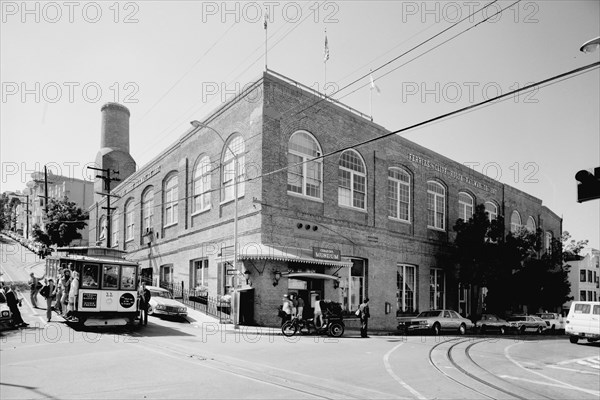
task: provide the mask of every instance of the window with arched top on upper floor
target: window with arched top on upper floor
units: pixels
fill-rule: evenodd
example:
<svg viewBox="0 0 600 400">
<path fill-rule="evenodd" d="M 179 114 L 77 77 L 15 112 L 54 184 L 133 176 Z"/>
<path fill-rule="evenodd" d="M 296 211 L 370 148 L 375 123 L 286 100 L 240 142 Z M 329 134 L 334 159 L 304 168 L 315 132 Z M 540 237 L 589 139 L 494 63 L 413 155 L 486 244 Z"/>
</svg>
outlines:
<svg viewBox="0 0 600 400">
<path fill-rule="evenodd" d="M 211 172 L 212 168 L 210 162 L 210 158 L 206 155 L 202 155 L 198 161 L 194 170 L 193 177 L 193 194 L 192 213 L 196 213 L 209 210 L 211 206 L 210 200 L 211 198 Z"/>
<path fill-rule="evenodd" d="M 288 145 L 288 165 L 287 188 L 288 193 L 303 196 L 314 199 L 322 199 L 322 186 L 323 176 L 322 159 L 320 158 L 322 154 L 321 148 L 317 140 L 309 133 L 305 131 L 296 131 L 290 138 Z"/>
<path fill-rule="evenodd" d="M 389 218 L 406 222 L 410 222 L 411 198 L 411 176 L 404 168 L 393 167 L 388 169 L 387 201 L 388 205 L 388 214 Z"/>
<path fill-rule="evenodd" d="M 142 225 L 142 234 L 148 233 L 149 231 L 153 229 L 154 203 L 154 190 L 152 186 L 148 186 L 144 191 L 142 195 L 141 217 Z"/>
<path fill-rule="evenodd" d="M 466 222 L 473 216 L 474 205 L 474 201 L 473 197 L 469 194 L 465 192 L 459 192 L 458 198 L 459 208 L 459 218 Z"/>
<path fill-rule="evenodd" d="M 531 232 L 535 232 L 536 230 L 536 223 L 533 217 L 531 216 L 529 216 L 527 220 L 526 226 L 527 230 Z"/>
<path fill-rule="evenodd" d="M 518 211 L 514 210 L 511 215 L 510 224 L 510 230 L 513 234 L 517 232 L 522 228 L 522 224 L 521 217 Z"/>
<path fill-rule="evenodd" d="M 498 217 L 498 207 L 496 203 L 490 201 L 486 201 L 484 205 L 485 206 L 485 210 L 488 216 L 488 218 L 490 222 L 497 219 Z"/>
<path fill-rule="evenodd" d="M 235 187 L 237 182 L 237 188 L 238 198 L 244 196 L 245 166 L 245 144 L 242 136 L 238 133 L 231 136 L 225 145 L 222 158 L 221 178 L 221 202 L 227 202 L 234 199 Z M 237 179 L 235 174 L 237 168 Z"/>
<path fill-rule="evenodd" d="M 546 231 L 545 234 L 545 242 L 544 246 L 547 252 L 552 252 L 552 245 L 553 235 L 551 231 Z"/>
<path fill-rule="evenodd" d="M 125 238 L 125 242 L 133 240 L 134 236 L 134 214 L 135 204 L 133 199 L 129 199 L 125 205 L 124 210 L 124 214 Z"/>
<path fill-rule="evenodd" d="M 178 220 L 178 177 L 177 173 L 171 173 L 165 180 L 163 186 L 163 210 L 164 226 L 167 227 L 171 225 L 177 224 Z"/>
<path fill-rule="evenodd" d="M 443 185 L 436 181 L 427 181 L 427 208 L 428 228 L 441 230 L 445 230 L 446 196 L 446 191 Z"/>
<path fill-rule="evenodd" d="M 338 178 L 338 204 L 342 206 L 366 210 L 367 181 L 365 164 L 361 156 L 357 151 L 351 149 L 343 152 L 340 157 L 339 161 Z"/>
<path fill-rule="evenodd" d="M 111 219 L 111 224 L 110 228 L 111 234 L 111 247 L 118 247 L 119 243 L 119 217 L 120 215 L 117 209 L 113 209 L 115 210 L 112 210 Z"/>
</svg>

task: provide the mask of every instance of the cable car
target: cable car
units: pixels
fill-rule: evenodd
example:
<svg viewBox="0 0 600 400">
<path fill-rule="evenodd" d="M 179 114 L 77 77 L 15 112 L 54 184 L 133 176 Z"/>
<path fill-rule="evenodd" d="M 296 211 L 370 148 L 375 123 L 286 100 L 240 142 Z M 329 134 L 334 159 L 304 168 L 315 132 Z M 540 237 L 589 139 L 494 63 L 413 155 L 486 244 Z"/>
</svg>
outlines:
<svg viewBox="0 0 600 400">
<path fill-rule="evenodd" d="M 139 313 L 138 290 L 139 266 L 137 262 L 129 261 L 124 258 L 125 252 L 121 250 L 101 247 L 64 247 L 46 258 L 46 276 L 53 279 L 58 284 L 60 272 L 66 268 L 73 272 L 77 272 L 79 276 L 79 286 L 77 299 L 71 314 L 78 323 L 87 326 L 115 326 L 133 324 Z"/>
</svg>

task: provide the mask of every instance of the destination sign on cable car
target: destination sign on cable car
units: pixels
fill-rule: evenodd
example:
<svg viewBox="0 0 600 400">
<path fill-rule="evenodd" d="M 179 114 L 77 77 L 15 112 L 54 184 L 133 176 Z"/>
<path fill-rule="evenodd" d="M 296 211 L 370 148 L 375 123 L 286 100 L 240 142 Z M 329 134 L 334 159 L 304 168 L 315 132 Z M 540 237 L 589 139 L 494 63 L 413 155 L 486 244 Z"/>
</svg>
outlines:
<svg viewBox="0 0 600 400">
<path fill-rule="evenodd" d="M 316 259 L 321 259 L 337 261 L 341 261 L 341 254 L 340 250 L 334 249 L 330 249 L 318 247 L 313 247 L 313 257 Z"/>
</svg>

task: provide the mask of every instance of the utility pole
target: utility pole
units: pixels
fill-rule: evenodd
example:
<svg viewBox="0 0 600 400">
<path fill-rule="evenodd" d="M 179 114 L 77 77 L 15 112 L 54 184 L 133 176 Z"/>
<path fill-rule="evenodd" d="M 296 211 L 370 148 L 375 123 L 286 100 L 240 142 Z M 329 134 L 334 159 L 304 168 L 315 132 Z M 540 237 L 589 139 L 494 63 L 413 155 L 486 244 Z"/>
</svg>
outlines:
<svg viewBox="0 0 600 400">
<path fill-rule="evenodd" d="M 106 221 L 107 225 L 106 234 L 107 245 L 106 247 L 110 248 L 112 244 L 111 243 L 111 238 L 112 234 L 111 230 L 112 220 L 112 210 L 117 209 L 110 206 L 111 201 L 111 197 L 119 197 L 110 194 L 111 187 L 110 183 L 113 181 L 122 181 L 118 178 L 111 178 L 111 172 L 116 175 L 118 175 L 119 171 L 112 170 L 108 168 L 104 169 L 92 167 L 86 167 L 90 169 L 103 172 L 103 175 L 96 175 L 96 178 L 99 178 L 103 180 L 106 193 L 97 193 L 101 195 L 106 196 L 107 200 L 107 206 L 101 208 L 107 210 L 107 217 Z"/>
</svg>

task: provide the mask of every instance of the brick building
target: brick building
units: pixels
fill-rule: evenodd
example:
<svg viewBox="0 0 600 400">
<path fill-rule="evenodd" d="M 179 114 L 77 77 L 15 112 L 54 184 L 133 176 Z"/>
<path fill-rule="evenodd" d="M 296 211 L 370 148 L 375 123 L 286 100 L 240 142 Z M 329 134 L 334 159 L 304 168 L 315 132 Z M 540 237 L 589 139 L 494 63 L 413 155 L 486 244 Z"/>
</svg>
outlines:
<svg viewBox="0 0 600 400">
<path fill-rule="evenodd" d="M 270 70 L 238 95 L 193 127 L 151 161 L 114 187 L 113 245 L 128 251 L 128 258 L 139 260 L 144 275 L 155 283 L 168 282 L 203 288 L 211 295 L 227 295 L 234 287 L 241 321 L 269 325 L 278 324 L 276 310 L 284 293 L 295 292 L 305 299 L 308 314 L 315 296 L 340 302 L 350 314 L 367 295 L 371 300 L 372 327 L 384 329 L 396 328 L 396 315 L 442 307 L 466 310 L 470 300 L 466 290 L 459 290 L 450 256 L 450 245 L 454 238 L 452 227 L 458 218 L 469 218 L 476 204 L 485 203 L 491 217 L 505 215 L 507 231 L 522 226 L 542 229 L 548 238 L 561 235 L 561 219 L 532 196 L 491 179 L 467 167 L 394 134 L 359 146 L 366 139 L 377 139 L 390 132 L 362 114 Z M 98 196 L 90 209 L 90 242 L 105 243 L 106 200 Z M 236 272 L 232 266 L 235 236 L 238 244 Z M 238 202 L 233 200 L 237 181 Z M 123 109 L 119 118 L 130 115 Z"/>
</svg>

